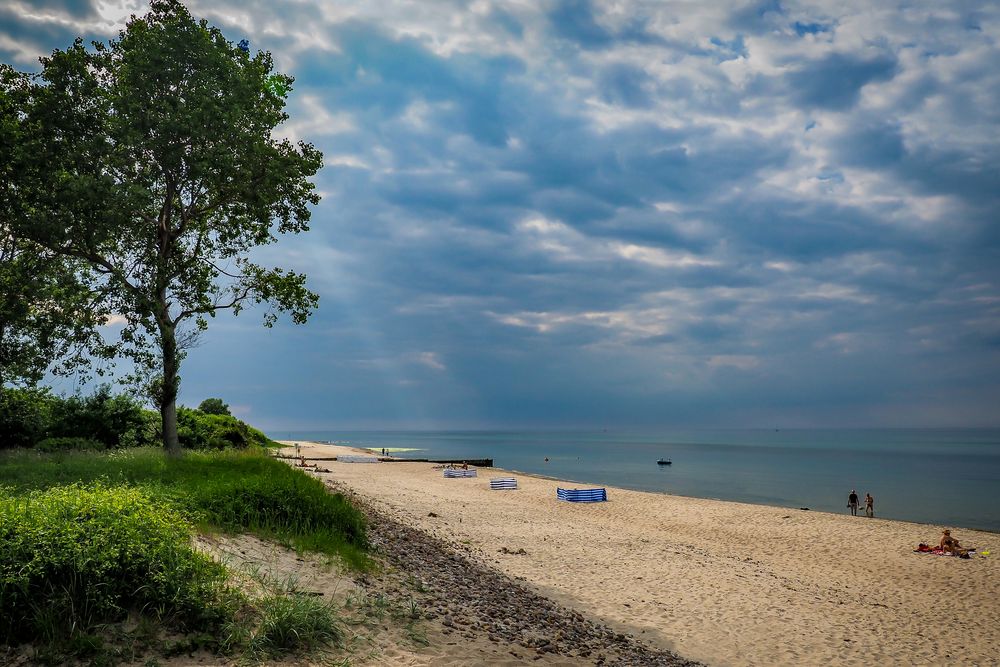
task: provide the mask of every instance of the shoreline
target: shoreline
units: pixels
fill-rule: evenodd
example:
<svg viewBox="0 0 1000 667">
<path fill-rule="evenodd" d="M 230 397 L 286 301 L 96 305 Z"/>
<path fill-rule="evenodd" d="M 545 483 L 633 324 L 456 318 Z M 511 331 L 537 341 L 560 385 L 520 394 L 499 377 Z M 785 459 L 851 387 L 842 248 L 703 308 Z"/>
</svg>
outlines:
<svg viewBox="0 0 1000 667">
<path fill-rule="evenodd" d="M 781 510 L 805 511 L 833 516 L 848 516 L 848 515 L 821 509 L 796 507 L 791 505 L 778 505 L 741 500 L 735 500 L 710 496 L 697 496 L 654 490 L 631 488 L 581 480 L 576 480 L 509 468 L 493 467 L 494 471 L 532 477 L 536 479 L 582 485 L 603 486 L 609 489 L 666 496 L 680 499 L 705 500 L 723 503 L 729 503 Z M 994 535 L 1000 538 L 1000 529 L 980 528 L 954 523 L 949 524 L 884 517 L 876 515 L 872 519 L 908 524 L 916 526 L 931 527 L 945 526 L 954 529 Z M 322 447 L 338 447 L 362 454 L 372 454 L 378 452 L 380 448 L 370 448 L 355 446 L 350 444 L 311 440 L 301 440 L 300 443 Z M 395 457 L 390 454 L 386 458 L 393 458 L 397 463 L 401 462 L 410 463 L 408 459 Z M 862 516 L 863 508 L 859 508 L 859 514 L 856 518 L 869 518 Z M 296 442 L 294 441 L 275 441 L 279 442 Z M 412 463 L 422 463 L 417 460 Z"/>
<path fill-rule="evenodd" d="M 939 530 L 923 524 L 678 496 L 608 487 L 610 502 L 583 506 L 554 500 L 558 481 L 518 473 L 519 491 L 489 491 L 487 477 L 506 473 L 499 469 L 483 469 L 478 479 L 446 480 L 432 464 L 399 462 L 389 465 L 328 462 L 323 478 L 335 481 L 403 524 L 471 551 L 480 561 L 562 605 L 687 658 L 711 665 L 775 664 L 923 664 L 948 657 L 982 665 L 1000 661 L 1000 564 L 996 534 L 963 529 L 955 535 L 965 544 L 993 551 L 990 557 L 965 560 L 912 553 L 919 542 L 936 541 Z M 337 447 L 346 454 L 357 447 L 303 444 L 303 454 Z"/>
</svg>

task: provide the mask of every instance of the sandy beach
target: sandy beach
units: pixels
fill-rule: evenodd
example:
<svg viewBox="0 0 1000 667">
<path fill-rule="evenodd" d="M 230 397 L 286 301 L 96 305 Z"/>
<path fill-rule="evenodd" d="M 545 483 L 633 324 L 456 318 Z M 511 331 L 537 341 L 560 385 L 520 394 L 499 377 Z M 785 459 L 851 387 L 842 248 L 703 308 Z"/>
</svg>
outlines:
<svg viewBox="0 0 1000 667">
<path fill-rule="evenodd" d="M 609 503 L 569 504 L 556 500 L 557 481 L 517 473 L 518 491 L 489 491 L 489 477 L 510 474 L 496 469 L 480 469 L 477 479 L 447 479 L 429 463 L 355 464 L 324 460 L 325 477 L 347 487 L 401 522 L 472 550 L 473 556 L 563 605 L 690 659 L 713 665 L 926 664 L 948 659 L 977 665 L 1000 663 L 1000 535 L 966 530 L 954 531 L 963 544 L 990 550 L 992 555 L 969 560 L 913 553 L 918 542 L 936 543 L 942 527 L 827 513 L 692 498 L 608 488 Z M 302 444 L 306 458 L 359 452 L 349 447 Z"/>
</svg>

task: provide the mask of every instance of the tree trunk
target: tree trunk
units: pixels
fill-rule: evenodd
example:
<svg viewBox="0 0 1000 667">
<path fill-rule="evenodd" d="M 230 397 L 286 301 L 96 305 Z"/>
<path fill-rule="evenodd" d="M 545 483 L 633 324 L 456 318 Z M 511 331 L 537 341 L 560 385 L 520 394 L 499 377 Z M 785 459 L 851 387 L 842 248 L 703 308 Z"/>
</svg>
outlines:
<svg viewBox="0 0 1000 667">
<path fill-rule="evenodd" d="M 166 454 L 171 457 L 181 457 L 181 449 L 178 436 L 176 401 L 179 385 L 177 346 L 174 325 L 161 323 L 160 327 L 163 365 L 161 392 L 159 397 L 163 439 L 163 443 Z"/>
</svg>

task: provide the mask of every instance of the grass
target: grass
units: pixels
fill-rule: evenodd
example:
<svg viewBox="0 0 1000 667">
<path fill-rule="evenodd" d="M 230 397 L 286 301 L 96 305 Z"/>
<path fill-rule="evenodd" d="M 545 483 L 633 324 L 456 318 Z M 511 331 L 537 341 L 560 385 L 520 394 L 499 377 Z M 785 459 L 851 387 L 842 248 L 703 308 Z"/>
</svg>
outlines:
<svg viewBox="0 0 1000 667">
<path fill-rule="evenodd" d="M 16 451 L 0 453 L 0 644 L 36 643 L 38 662 L 58 663 L 64 655 L 99 665 L 134 659 L 134 646 L 154 643 L 148 631 L 125 641 L 121 621 L 139 614 L 141 626 L 151 618 L 185 634 L 171 649 L 159 644 L 164 655 L 200 648 L 242 655 L 246 660 L 256 661 L 340 643 L 342 635 L 333 607 L 274 584 L 255 596 L 232 587 L 227 569 L 191 547 L 193 528 L 257 534 L 298 548 L 337 556 L 359 570 L 369 566 L 364 518 L 342 495 L 329 493 L 321 482 L 268 457 L 262 450 L 192 452 L 179 459 L 168 459 L 157 449 L 133 449 L 105 453 Z"/>
<path fill-rule="evenodd" d="M 259 603 L 255 627 L 245 642 L 246 654 L 252 659 L 276 658 L 294 652 L 308 652 L 341 643 L 343 639 L 343 631 L 336 620 L 336 612 L 332 604 L 309 597 L 275 594 L 262 599 Z"/>
<path fill-rule="evenodd" d="M 367 541 L 364 518 L 343 495 L 329 493 L 321 482 L 269 457 L 257 448 L 216 452 L 188 452 L 180 459 L 169 459 L 156 448 L 141 448 L 104 453 L 74 452 L 42 454 L 27 449 L 0 453 L 0 485 L 15 494 L 67 484 L 100 482 L 110 485 L 128 484 L 141 487 L 153 497 L 169 503 L 202 528 L 233 533 L 250 532 L 301 550 L 337 555 L 352 567 L 364 570 L 367 566 Z"/>
</svg>

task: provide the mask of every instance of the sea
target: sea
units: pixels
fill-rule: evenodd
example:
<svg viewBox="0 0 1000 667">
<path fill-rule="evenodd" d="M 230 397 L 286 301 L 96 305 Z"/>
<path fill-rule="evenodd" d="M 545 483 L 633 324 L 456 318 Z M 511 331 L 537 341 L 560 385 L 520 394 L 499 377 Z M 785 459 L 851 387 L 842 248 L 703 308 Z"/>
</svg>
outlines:
<svg viewBox="0 0 1000 667">
<path fill-rule="evenodd" d="M 873 494 L 876 517 L 1000 532 L 1000 429 L 755 429 L 692 430 L 621 431 L 605 430 L 447 431 L 289 431 L 268 433 L 273 439 L 300 439 L 391 451 L 396 457 L 434 459 L 493 459 L 496 467 L 585 484 L 848 514 L 847 497 L 853 488 L 863 500 L 866 493 Z M 660 458 L 670 460 L 672 465 L 657 465 Z"/>
</svg>

